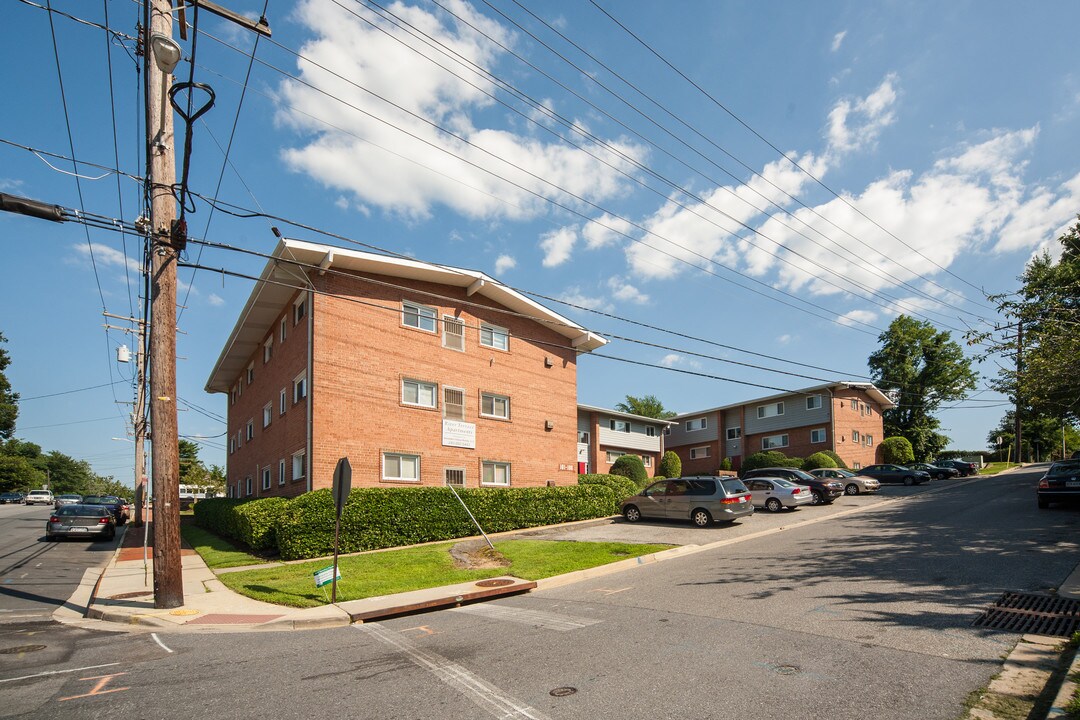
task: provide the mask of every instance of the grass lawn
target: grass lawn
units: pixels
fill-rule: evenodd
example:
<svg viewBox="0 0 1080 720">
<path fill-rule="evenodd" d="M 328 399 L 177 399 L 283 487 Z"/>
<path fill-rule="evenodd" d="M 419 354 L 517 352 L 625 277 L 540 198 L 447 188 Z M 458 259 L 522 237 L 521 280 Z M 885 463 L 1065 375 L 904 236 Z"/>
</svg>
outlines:
<svg viewBox="0 0 1080 720">
<path fill-rule="evenodd" d="M 1019 464 L 1015 463 L 997 462 L 987 463 L 987 465 L 978 471 L 980 475 L 996 474 L 997 473 L 1012 467 L 1015 467 Z"/>
<path fill-rule="evenodd" d="M 495 543 L 496 550 L 512 563 L 509 567 L 470 570 L 456 569 L 449 552 L 453 542 L 340 558 L 339 567 L 342 576 L 337 589 L 339 602 L 509 575 L 528 580 L 536 580 L 670 549 L 670 545 L 523 540 L 507 540 Z M 329 564 L 325 559 L 313 562 L 220 575 L 219 579 L 232 590 L 257 600 L 295 607 L 312 607 L 328 603 L 323 590 L 315 587 L 313 573 Z"/>
<path fill-rule="evenodd" d="M 181 534 L 183 538 L 202 558 L 210 568 L 225 568 L 266 563 L 264 559 L 241 550 L 227 540 L 190 523 L 181 523 Z"/>
</svg>

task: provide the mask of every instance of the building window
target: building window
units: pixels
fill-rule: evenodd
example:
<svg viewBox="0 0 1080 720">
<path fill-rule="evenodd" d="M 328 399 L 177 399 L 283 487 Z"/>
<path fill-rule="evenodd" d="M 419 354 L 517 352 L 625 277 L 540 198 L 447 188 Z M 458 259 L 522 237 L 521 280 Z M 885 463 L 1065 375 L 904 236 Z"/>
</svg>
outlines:
<svg viewBox="0 0 1080 720">
<path fill-rule="evenodd" d="M 459 351 L 464 351 L 465 347 L 464 340 L 464 322 L 456 317 L 443 315 L 443 347 Z"/>
<path fill-rule="evenodd" d="M 509 419 L 510 413 L 510 398 L 506 396 L 498 395 L 490 393 L 481 393 L 481 401 L 480 416 L 487 417 L 505 419 Z"/>
<path fill-rule="evenodd" d="M 444 386 L 443 393 L 443 414 L 444 418 L 452 420 L 465 420 L 465 392 L 461 389 L 448 387 Z"/>
<path fill-rule="evenodd" d="M 708 458 L 710 455 L 710 448 L 706 446 L 691 448 L 689 452 L 691 460 L 704 458 Z"/>
<path fill-rule="evenodd" d="M 508 350 L 509 340 L 509 333 L 507 329 L 485 323 L 480 326 L 480 344 L 484 346 L 502 350 Z"/>
<path fill-rule="evenodd" d="M 286 388 L 282 388 L 280 392 L 279 401 L 279 415 L 283 415 L 286 413 L 288 402 L 288 393 Z"/>
<path fill-rule="evenodd" d="M 271 486 L 271 469 L 269 466 L 262 469 L 262 490 L 269 490 Z"/>
<path fill-rule="evenodd" d="M 253 384 L 254 378 L 254 362 L 248 365 L 246 372 L 246 379 L 249 386 Z"/>
<path fill-rule="evenodd" d="M 784 402 L 778 402 L 776 403 L 757 407 L 757 418 L 762 419 L 783 415 L 784 413 Z"/>
<path fill-rule="evenodd" d="M 861 463 L 857 461 L 853 463 L 853 468 L 851 469 L 858 470 L 862 469 Z"/>
<path fill-rule="evenodd" d="M 806 398 L 806 409 L 809 410 L 820 409 L 822 406 L 822 395 L 812 395 L 807 397 Z"/>
<path fill-rule="evenodd" d="M 391 480 L 418 482 L 420 478 L 420 455 L 393 453 L 383 453 L 383 459 L 382 480 Z"/>
<path fill-rule="evenodd" d="M 664 436 L 670 436 L 671 431 L 671 427 L 669 426 L 665 426 L 663 432 Z"/>
<path fill-rule="evenodd" d="M 249 442 L 253 440 L 254 434 L 254 426 L 253 419 L 249 419 L 246 424 L 245 435 L 245 439 Z"/>
<path fill-rule="evenodd" d="M 306 397 L 307 393 L 306 384 L 306 373 L 302 373 L 295 378 L 293 382 L 293 404 L 297 404 Z"/>
<path fill-rule="evenodd" d="M 306 316 L 306 298 L 302 296 L 294 302 L 293 311 L 293 324 L 296 325 Z"/>
<path fill-rule="evenodd" d="M 706 416 L 692 420 L 686 421 L 685 426 L 686 431 L 689 432 L 699 431 L 708 428 L 708 420 Z"/>
<path fill-rule="evenodd" d="M 623 432 L 627 433 L 631 432 L 631 423 L 628 421 L 611 419 L 609 421 L 610 429 L 617 432 Z"/>
<path fill-rule="evenodd" d="M 645 468 L 652 468 L 652 457 L 648 455 L 644 455 L 640 457 Z"/>
<path fill-rule="evenodd" d="M 452 468 L 448 467 L 444 469 L 444 484 L 447 486 L 452 486 L 456 488 L 461 488 L 465 487 L 465 468 Z"/>
<path fill-rule="evenodd" d="M 236 440 L 236 446 L 238 450 L 242 445 L 243 430 L 241 429 L 237 431 Z"/>
<path fill-rule="evenodd" d="M 265 428 L 271 424 L 272 412 L 273 407 L 272 402 L 266 404 L 263 409 L 263 417 L 262 419 L 263 423 L 262 427 Z"/>
<path fill-rule="evenodd" d="M 587 431 L 582 431 L 578 430 L 578 444 L 588 444 L 590 441 L 590 433 Z"/>
<path fill-rule="evenodd" d="M 284 459 L 280 459 L 278 469 L 278 484 L 283 486 L 286 482 L 286 464 Z"/>
<path fill-rule="evenodd" d="M 826 430 L 823 428 L 811 430 L 810 439 L 811 443 L 822 443 L 826 442 Z"/>
<path fill-rule="evenodd" d="M 511 468 L 510 463 L 486 461 L 482 462 L 482 475 L 481 482 L 483 485 L 506 486 L 510 486 L 511 472 Z"/>
<path fill-rule="evenodd" d="M 646 435 L 649 437 L 656 437 L 656 428 L 653 426 L 646 426 Z"/>
<path fill-rule="evenodd" d="M 870 447 L 872 447 L 873 443 L 873 436 L 871 435 L 864 435 L 864 442 L 865 446 Z"/>
<path fill-rule="evenodd" d="M 618 451 L 606 451 L 606 460 L 608 464 L 612 464 L 619 458 L 625 455 L 626 453 Z"/>
<path fill-rule="evenodd" d="M 853 429 L 852 434 L 852 440 L 855 444 L 860 442 L 860 435 L 859 431 Z"/>
<path fill-rule="evenodd" d="M 228 450 L 229 454 L 235 453 L 235 437 L 234 439 L 231 434 L 229 437 Z"/>
<path fill-rule="evenodd" d="M 288 323 L 285 317 L 283 317 L 280 322 L 279 338 L 279 342 L 283 343 L 286 339 L 287 335 L 287 327 Z"/>
<path fill-rule="evenodd" d="M 736 440 L 741 438 L 741 427 L 737 426 L 727 428 L 726 432 L 726 436 L 727 440 Z"/>
<path fill-rule="evenodd" d="M 859 408 L 859 404 L 857 399 L 851 399 L 850 404 L 851 409 L 857 411 Z"/>
<path fill-rule="evenodd" d="M 305 477 L 306 471 L 306 451 L 300 451 L 292 455 L 292 478 L 294 481 Z"/>
<path fill-rule="evenodd" d="M 240 394 L 239 389 L 239 382 L 238 384 L 233 386 L 233 387 L 230 391 L 230 404 L 235 404 Z"/>
<path fill-rule="evenodd" d="M 408 327 L 412 327 L 432 333 L 436 332 L 436 312 L 434 308 L 429 307 L 409 302 L 402 302 L 402 324 Z"/>
<path fill-rule="evenodd" d="M 873 414 L 873 410 L 871 405 L 867 404 L 866 404 L 862 407 L 864 407 L 864 414 L 868 416 L 872 416 Z"/>
<path fill-rule="evenodd" d="M 250 496 L 253 494 L 252 481 L 251 475 L 245 478 L 245 495 Z"/>
<path fill-rule="evenodd" d="M 781 435 L 766 436 L 762 438 L 762 450 L 768 450 L 786 447 L 788 446 L 788 434 L 779 434 Z"/>
<path fill-rule="evenodd" d="M 437 388 L 436 384 L 413 380 L 402 380 L 402 402 L 406 404 L 432 408 L 436 407 Z"/>
<path fill-rule="evenodd" d="M 263 363 L 265 364 L 269 362 L 272 356 L 273 344 L 273 336 L 271 335 L 265 342 L 263 346 Z"/>
</svg>

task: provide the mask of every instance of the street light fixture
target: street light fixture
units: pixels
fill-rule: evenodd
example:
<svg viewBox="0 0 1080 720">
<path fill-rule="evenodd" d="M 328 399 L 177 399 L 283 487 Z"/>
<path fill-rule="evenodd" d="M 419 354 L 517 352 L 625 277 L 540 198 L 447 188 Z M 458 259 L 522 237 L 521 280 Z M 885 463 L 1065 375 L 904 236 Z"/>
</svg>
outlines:
<svg viewBox="0 0 1080 720">
<path fill-rule="evenodd" d="M 159 70 L 167 74 L 171 74 L 181 59 L 181 50 L 179 46 L 172 38 L 160 33 L 152 33 L 150 42 L 156 64 Z"/>
</svg>

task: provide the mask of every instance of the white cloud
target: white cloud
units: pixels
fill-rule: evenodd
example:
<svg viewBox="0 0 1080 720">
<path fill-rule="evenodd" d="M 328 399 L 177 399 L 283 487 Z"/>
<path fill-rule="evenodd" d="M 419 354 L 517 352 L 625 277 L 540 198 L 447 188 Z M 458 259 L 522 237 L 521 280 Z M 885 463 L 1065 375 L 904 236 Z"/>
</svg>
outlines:
<svg viewBox="0 0 1080 720">
<path fill-rule="evenodd" d="M 511 255 L 502 254 L 496 259 L 495 266 L 495 272 L 496 276 L 500 276 L 517 265 L 516 261 Z"/>
<path fill-rule="evenodd" d="M 863 310 L 853 310 L 841 315 L 837 320 L 840 324 L 848 326 L 867 324 L 872 323 L 877 317 L 876 313 Z"/>
<path fill-rule="evenodd" d="M 594 310 L 605 312 L 610 312 L 614 309 L 611 303 L 603 297 L 598 297 L 586 295 L 580 288 L 575 286 L 568 289 L 557 297 L 564 302 Z"/>
<path fill-rule="evenodd" d="M 544 267 L 555 267 L 565 262 L 570 258 L 573 247 L 577 239 L 577 229 L 573 227 L 564 227 L 545 234 L 541 236 L 540 247 L 546 254 L 542 262 Z"/>
<path fill-rule="evenodd" d="M 85 243 L 72 244 L 72 248 L 78 256 L 89 262 L 92 256 L 94 264 L 99 268 L 122 268 L 137 275 L 141 274 L 142 270 L 141 261 L 125 255 L 121 250 L 99 243 L 92 243 L 92 248 Z"/>
<path fill-rule="evenodd" d="M 582 232 L 586 248 L 590 250 L 594 250 L 626 240 L 626 235 L 630 235 L 634 229 L 630 221 L 606 213 L 600 217 L 584 225 Z"/>
<path fill-rule="evenodd" d="M 225 300 L 216 294 L 214 293 L 210 293 L 207 298 L 208 303 L 212 306 L 217 307 L 223 306 L 225 304 Z"/>
<path fill-rule="evenodd" d="M 597 202 L 622 192 L 626 178 L 581 150 L 562 143 L 476 124 L 493 101 L 478 90 L 393 39 L 403 33 L 382 20 L 373 20 L 381 29 L 372 28 L 328 0 L 302 0 L 294 14 L 314 37 L 300 49 L 308 60 L 298 60 L 297 75 L 320 90 L 296 81 L 283 81 L 278 90 L 281 101 L 277 122 L 298 131 L 297 145 L 282 152 L 285 163 L 295 171 L 305 173 L 331 189 L 406 218 L 426 218 L 440 204 L 468 217 L 526 219 L 548 206 L 542 198 L 559 198 L 561 202 L 578 205 L 566 192 Z M 495 72 L 505 52 L 483 34 L 510 48 L 516 44 L 515 34 L 461 0 L 449 0 L 448 8 L 462 20 L 451 19 L 447 13 L 396 2 L 392 11 L 455 53 Z M 611 164 L 629 171 L 630 164 L 613 152 L 594 145 L 590 149 Z M 626 141 L 612 139 L 611 144 L 630 157 L 644 158 L 644 148 Z M 336 76 L 318 68 L 315 63 L 333 70 Z"/>
<path fill-rule="evenodd" d="M 847 33 L 846 29 L 835 34 L 831 44 L 830 51 L 834 53 L 838 51 Z"/>
<path fill-rule="evenodd" d="M 830 154 L 837 155 L 873 146 L 883 129 L 895 122 L 895 112 L 893 108 L 898 96 L 896 88 L 897 76 L 891 72 L 873 92 L 861 99 L 844 99 L 837 103 L 829 114 L 827 136 Z"/>
<path fill-rule="evenodd" d="M 674 367 L 682 360 L 681 356 L 675 353 L 668 353 L 659 362 L 659 364 L 665 367 Z"/>
<path fill-rule="evenodd" d="M 776 339 L 776 342 L 781 345 L 788 345 L 791 341 L 793 337 L 789 334 L 783 334 Z"/>
<path fill-rule="evenodd" d="M 631 302 L 637 304 L 646 304 L 650 302 L 650 297 L 637 289 L 630 279 L 614 276 L 608 279 L 608 287 L 612 291 L 612 295 L 615 299 L 626 302 Z"/>
</svg>

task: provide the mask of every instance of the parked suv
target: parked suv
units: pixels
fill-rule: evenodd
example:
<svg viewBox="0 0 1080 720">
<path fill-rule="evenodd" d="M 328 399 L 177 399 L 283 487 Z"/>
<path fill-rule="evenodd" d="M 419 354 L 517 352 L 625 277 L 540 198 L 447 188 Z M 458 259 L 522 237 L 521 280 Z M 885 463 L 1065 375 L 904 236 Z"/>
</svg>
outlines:
<svg viewBox="0 0 1080 720">
<path fill-rule="evenodd" d="M 32 490 L 25 496 L 25 505 L 43 504 L 52 505 L 54 504 L 54 498 L 52 492 L 48 490 Z"/>
<path fill-rule="evenodd" d="M 901 482 L 907 486 L 920 484 L 931 481 L 931 476 L 925 471 L 911 469 L 907 467 L 893 464 L 879 464 L 865 467 L 859 470 L 861 474 L 876 478 L 882 482 Z"/>
<path fill-rule="evenodd" d="M 763 477 L 784 479 L 796 484 L 808 486 L 811 492 L 811 504 L 816 505 L 832 503 L 835 499 L 844 494 L 844 486 L 842 482 L 832 479 L 819 478 L 801 470 L 789 467 L 772 467 L 770 468 L 761 468 L 748 471 L 742 475 L 744 480 Z"/>
<path fill-rule="evenodd" d="M 733 477 L 688 476 L 682 478 L 662 480 L 652 483 L 639 493 L 624 500 L 621 506 L 622 515 L 629 522 L 636 522 L 645 517 L 664 519 L 687 519 L 699 527 L 709 527 L 713 522 L 726 523 L 753 514 L 754 510 L 749 491 L 740 479 Z"/>
</svg>

